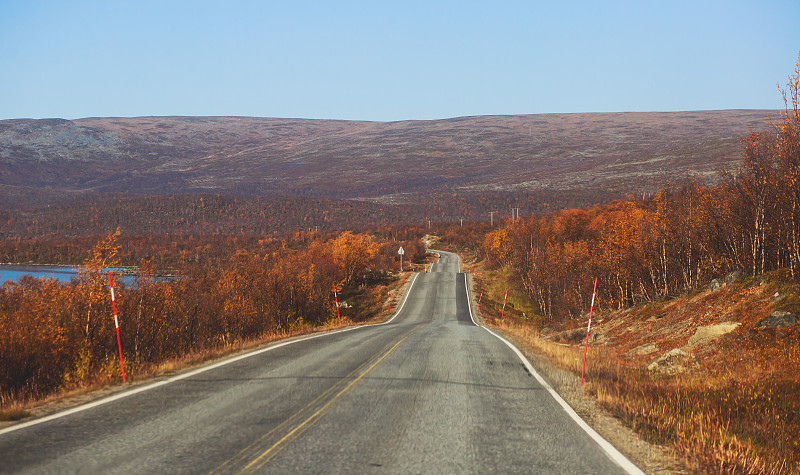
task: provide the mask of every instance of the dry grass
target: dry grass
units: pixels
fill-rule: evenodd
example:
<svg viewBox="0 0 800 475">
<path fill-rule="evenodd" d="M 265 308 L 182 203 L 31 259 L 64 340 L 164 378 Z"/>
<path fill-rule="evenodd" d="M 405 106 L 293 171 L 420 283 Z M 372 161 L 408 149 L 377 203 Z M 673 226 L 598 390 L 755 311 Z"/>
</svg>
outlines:
<svg viewBox="0 0 800 475">
<path fill-rule="evenodd" d="M 603 333 L 603 341 L 590 344 L 586 371 L 585 394 L 595 397 L 602 405 L 647 440 L 670 446 L 701 473 L 758 474 L 800 473 L 800 348 L 800 329 L 778 330 L 755 330 L 754 325 L 772 309 L 774 285 L 767 282 L 749 282 L 717 293 L 702 292 L 670 302 L 622 312 L 601 313 L 591 327 Z M 527 342 L 537 352 L 547 357 L 560 367 L 580 376 L 585 341 L 556 342 L 552 330 L 543 335 L 534 326 L 507 309 L 504 330 Z M 712 324 L 719 320 L 732 320 L 742 322 L 740 329 L 690 351 L 690 361 L 685 372 L 672 374 L 654 373 L 645 369 L 647 363 L 671 348 L 682 346 L 698 326 Z M 485 287 L 489 292 L 483 315 L 488 325 L 498 325 L 495 283 Z M 643 341 L 655 342 L 660 350 L 652 354 L 632 356 L 629 352 Z M 584 318 L 561 329 L 566 336 L 586 328 Z M 787 293 L 783 306 L 797 294 L 796 286 L 781 285 L 781 292 Z"/>
<path fill-rule="evenodd" d="M 24 418 L 29 416 L 31 413 L 23 409 L 10 409 L 0 411 L 0 421 L 16 421 Z"/>
<path fill-rule="evenodd" d="M 798 471 L 798 434 L 800 430 L 800 408 L 796 396 L 800 391 L 800 384 L 791 378 L 743 383 L 719 378 L 708 379 L 690 375 L 660 377 L 638 368 L 631 368 L 607 348 L 593 348 L 589 352 L 584 390 L 650 442 L 670 445 L 702 471 L 725 473 L 779 474 Z M 579 375 L 581 371 L 583 348 L 579 345 L 565 345 L 542 339 L 530 325 L 508 324 L 503 328 L 525 341 L 560 367 Z"/>
</svg>

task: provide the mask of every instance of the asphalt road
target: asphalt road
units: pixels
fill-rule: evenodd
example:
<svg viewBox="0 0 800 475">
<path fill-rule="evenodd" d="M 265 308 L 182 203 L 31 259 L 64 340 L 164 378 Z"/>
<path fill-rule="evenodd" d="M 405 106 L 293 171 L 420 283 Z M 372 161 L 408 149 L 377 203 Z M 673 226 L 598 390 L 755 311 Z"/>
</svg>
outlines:
<svg viewBox="0 0 800 475">
<path fill-rule="evenodd" d="M 0 432 L 0 472 L 63 473 L 601 473 L 626 473 L 624 457 L 611 455 L 576 422 L 508 345 L 472 321 L 464 276 L 458 273 L 458 257 L 444 253 L 430 273 L 418 274 L 399 313 L 388 323 L 336 332 L 297 341 L 159 382 L 106 402 L 40 423 Z"/>
</svg>

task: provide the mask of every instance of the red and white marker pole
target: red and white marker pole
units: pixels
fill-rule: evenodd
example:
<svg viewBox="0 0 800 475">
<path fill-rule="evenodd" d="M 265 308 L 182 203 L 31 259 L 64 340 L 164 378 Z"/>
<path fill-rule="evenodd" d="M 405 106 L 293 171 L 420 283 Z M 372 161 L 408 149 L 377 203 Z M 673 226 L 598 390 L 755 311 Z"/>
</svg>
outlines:
<svg viewBox="0 0 800 475">
<path fill-rule="evenodd" d="M 504 317 L 504 310 L 506 305 L 507 299 L 508 289 L 506 289 L 504 299 L 503 305 L 501 311 L 501 320 L 500 325 L 502 328 Z"/>
<path fill-rule="evenodd" d="M 122 374 L 123 382 L 126 382 L 126 377 L 123 358 L 119 328 L 118 318 L 117 313 L 115 300 L 115 296 L 113 284 L 113 280 L 111 271 L 109 271 L 109 281 L 112 304 L 113 312 L 115 323 L 116 333 L 118 344 L 119 353 L 121 369 Z"/>
<path fill-rule="evenodd" d="M 337 291 L 335 286 L 334 285 L 333 291 L 334 291 L 337 314 L 339 325 L 341 325 L 341 320 L 339 306 L 338 300 L 338 296 Z"/>
<path fill-rule="evenodd" d="M 588 349 L 589 336 L 593 311 L 593 308 L 595 300 L 597 284 L 597 279 L 596 277 L 594 284 L 592 299 L 590 309 L 589 321 L 587 327 L 587 334 L 585 348 L 585 352 L 583 362 L 581 382 L 581 388 L 583 385 L 584 377 L 586 360 Z"/>
</svg>

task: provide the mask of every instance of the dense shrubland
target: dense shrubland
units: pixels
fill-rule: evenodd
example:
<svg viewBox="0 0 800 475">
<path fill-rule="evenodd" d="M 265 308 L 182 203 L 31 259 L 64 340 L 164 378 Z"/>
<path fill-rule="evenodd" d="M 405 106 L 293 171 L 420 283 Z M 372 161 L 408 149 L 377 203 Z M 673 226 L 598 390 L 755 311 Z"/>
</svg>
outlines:
<svg viewBox="0 0 800 475">
<path fill-rule="evenodd" d="M 115 284 L 124 356 L 133 373 L 148 371 L 166 361 L 238 345 L 272 335 L 287 334 L 332 323 L 336 316 L 332 292 L 335 285 L 342 298 L 371 299 L 370 304 L 341 309 L 346 321 L 357 321 L 376 317 L 392 279 L 387 270 L 396 270 L 397 248 L 402 244 L 410 259 L 424 259 L 425 248 L 418 239 L 397 241 L 379 236 L 346 232 L 336 235 L 301 234 L 280 238 L 238 240 L 221 237 L 196 240 L 195 245 L 163 246 L 172 279 L 165 279 L 152 259 L 140 261 L 140 272 L 133 285 Z M 7 401 L 41 397 L 52 392 L 120 377 L 106 269 L 131 261 L 121 259 L 120 230 L 99 241 L 85 261 L 79 276 L 67 285 L 51 279 L 22 278 L 19 282 L 7 282 L 0 291 L 0 395 Z"/>
</svg>

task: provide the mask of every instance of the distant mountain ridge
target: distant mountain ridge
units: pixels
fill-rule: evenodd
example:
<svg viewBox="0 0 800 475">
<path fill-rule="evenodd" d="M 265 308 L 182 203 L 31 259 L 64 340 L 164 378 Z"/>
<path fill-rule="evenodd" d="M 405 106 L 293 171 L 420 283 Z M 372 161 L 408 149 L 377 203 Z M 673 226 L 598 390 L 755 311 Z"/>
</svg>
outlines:
<svg viewBox="0 0 800 475">
<path fill-rule="evenodd" d="M 466 117 L 428 121 L 375 122 L 237 117 L 165 117 L 58 119 L 17 119 L 0 121 L 0 198 L 22 203 L 60 194 L 81 195 L 110 192 L 150 195 L 209 193 L 251 196 L 284 195 L 322 198 L 388 200 L 407 194 L 452 191 L 462 192 L 584 188 L 625 192 L 653 191 L 664 183 L 692 174 L 714 178 L 719 171 L 737 168 L 742 153 L 739 141 L 751 129 L 760 130 L 778 111 L 754 110 L 724 111 L 560 114 Z"/>
</svg>

